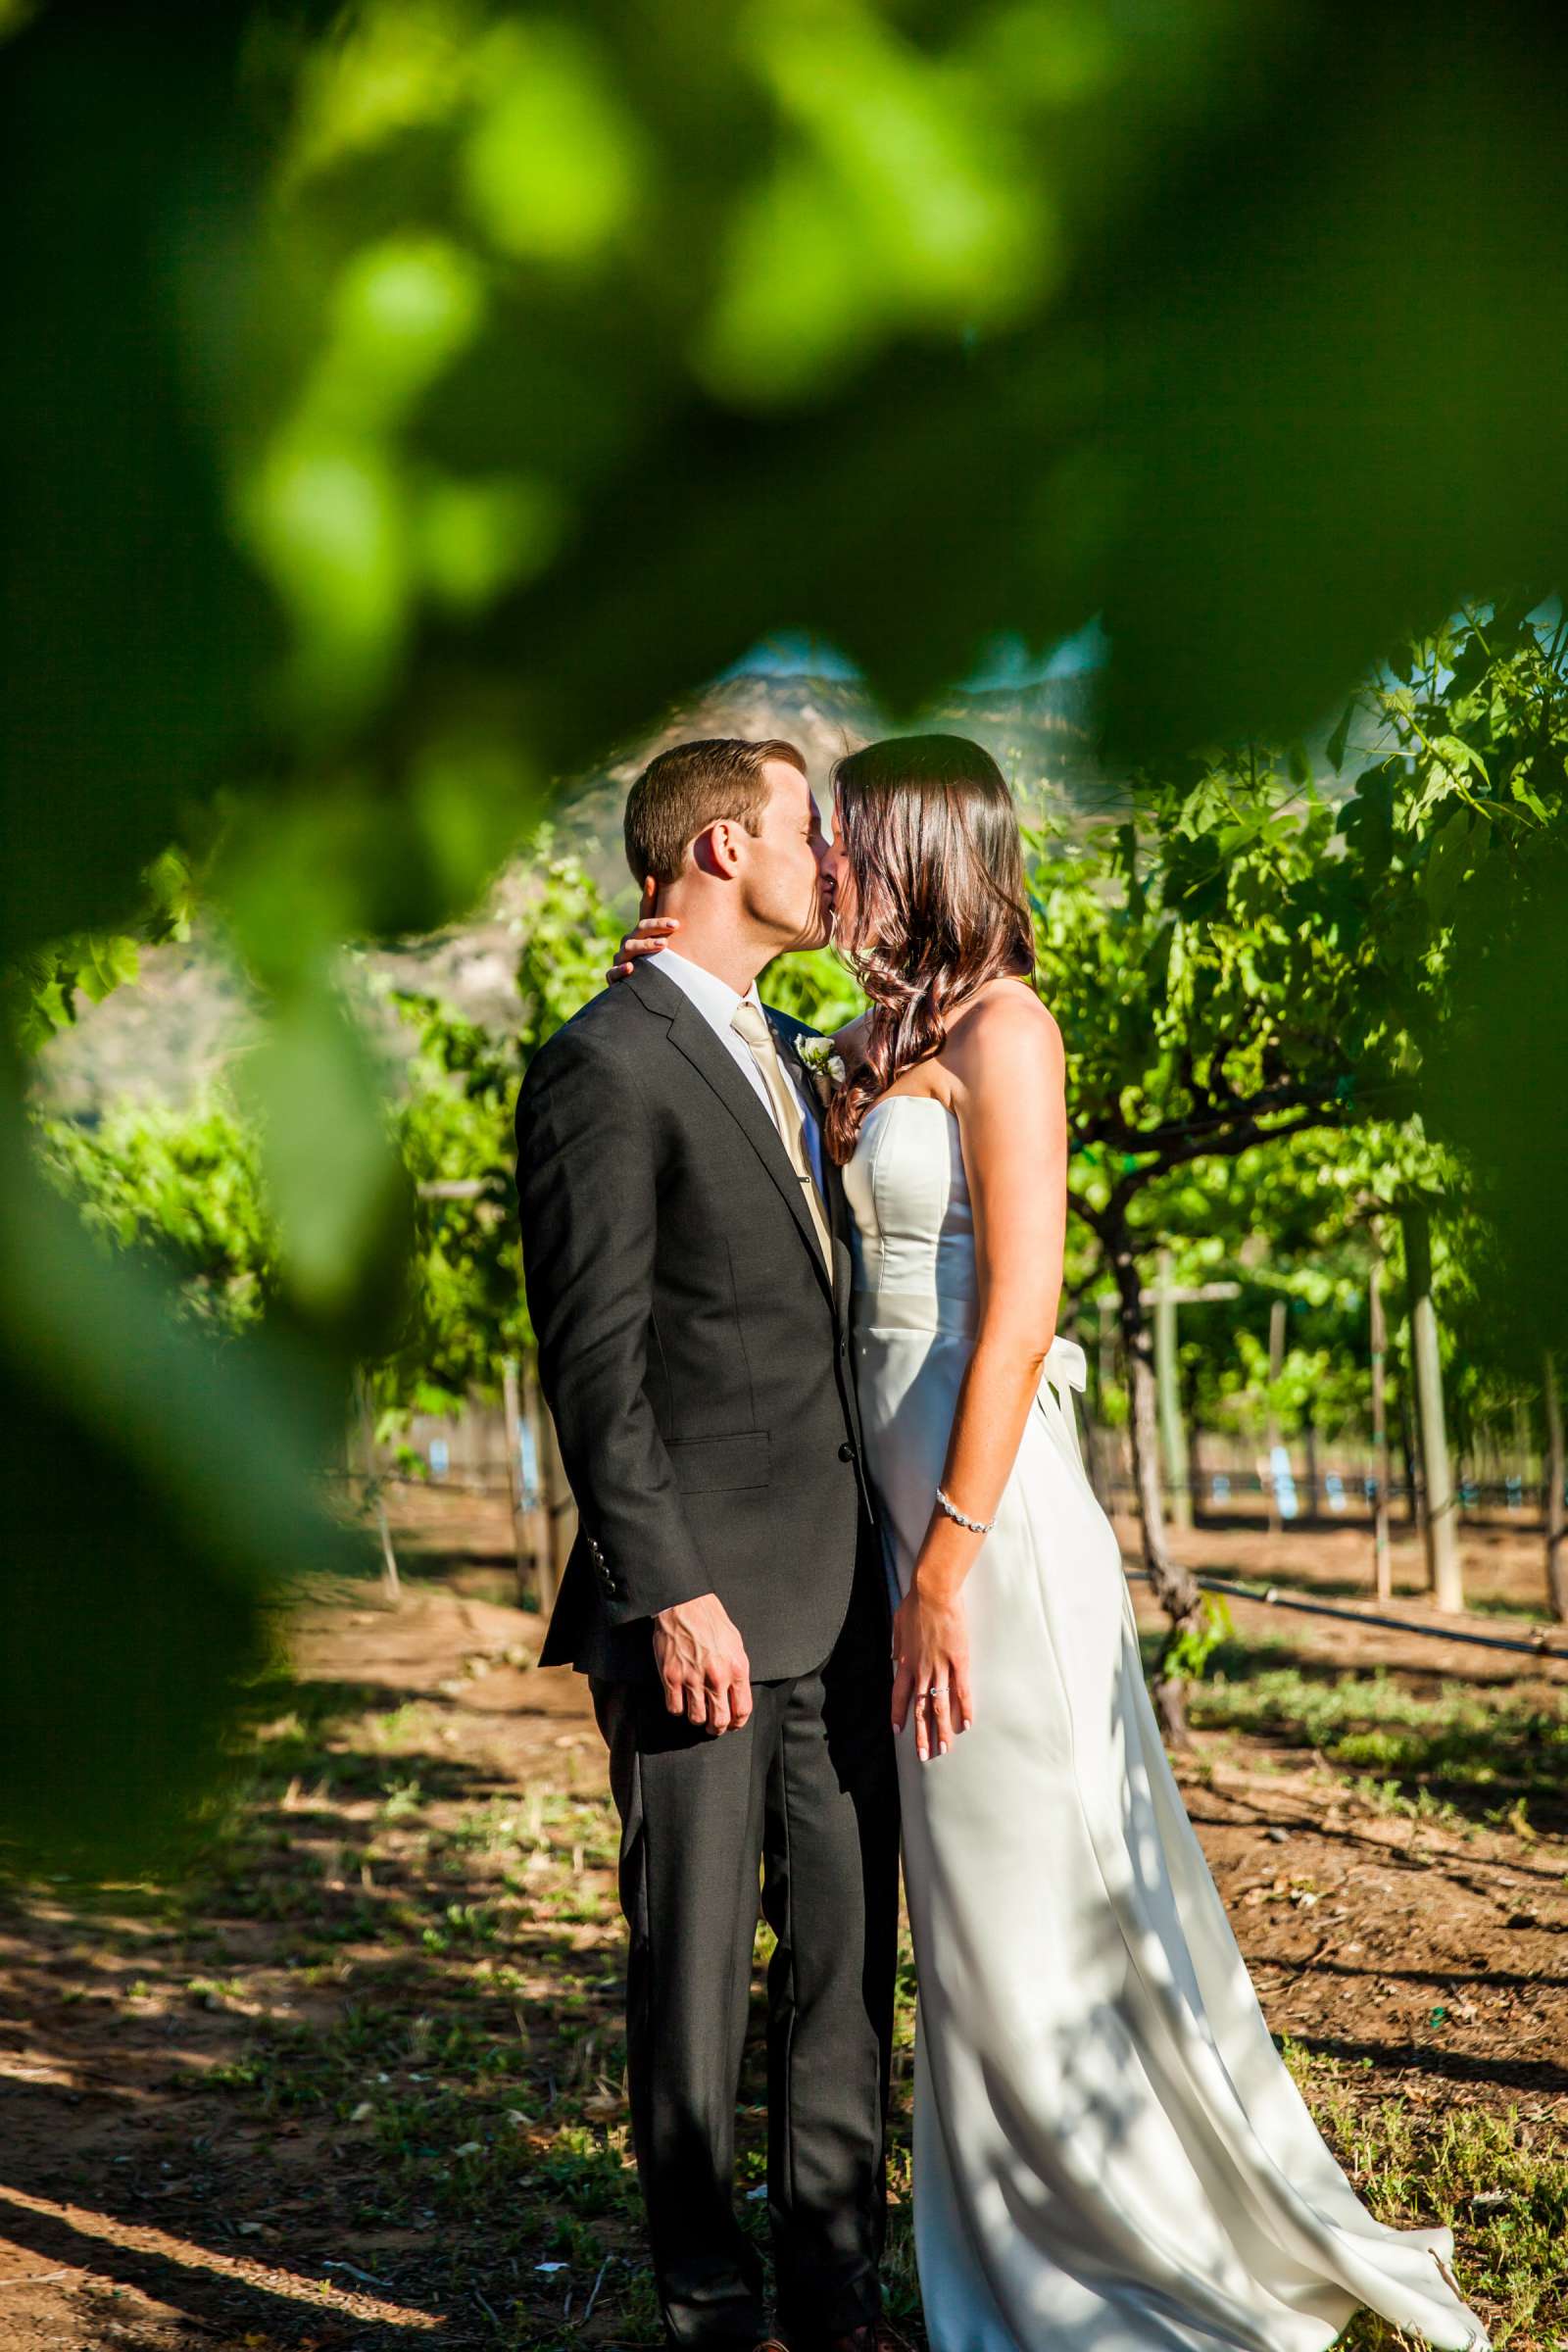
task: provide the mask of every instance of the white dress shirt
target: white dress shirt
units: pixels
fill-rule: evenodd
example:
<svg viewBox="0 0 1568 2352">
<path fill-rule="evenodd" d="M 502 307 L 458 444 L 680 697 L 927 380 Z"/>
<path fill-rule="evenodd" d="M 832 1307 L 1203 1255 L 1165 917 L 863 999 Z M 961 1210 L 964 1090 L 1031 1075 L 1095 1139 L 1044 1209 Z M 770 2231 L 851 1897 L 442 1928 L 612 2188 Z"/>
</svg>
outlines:
<svg viewBox="0 0 1568 2352">
<path fill-rule="evenodd" d="M 653 960 L 656 967 L 685 994 L 722 1043 L 766 1110 L 770 1123 L 776 1123 L 765 1086 L 752 1051 L 732 1027 L 733 1015 L 744 999 L 718 976 L 680 954 L 674 947 L 665 947 Z M 814 1106 L 803 1091 L 801 1073 L 793 1055 L 781 1050 L 777 1055 L 786 1080 L 802 1108 L 806 1145 L 819 1193 L 825 1200 L 822 1137 Z M 762 1009 L 755 983 L 746 995 L 759 1010 Z"/>
</svg>

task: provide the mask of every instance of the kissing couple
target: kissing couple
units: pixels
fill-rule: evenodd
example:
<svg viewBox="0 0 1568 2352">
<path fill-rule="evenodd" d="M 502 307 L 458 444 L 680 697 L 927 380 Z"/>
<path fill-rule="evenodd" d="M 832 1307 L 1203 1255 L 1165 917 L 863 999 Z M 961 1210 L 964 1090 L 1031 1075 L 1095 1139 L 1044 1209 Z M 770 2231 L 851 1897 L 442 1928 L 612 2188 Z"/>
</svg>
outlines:
<svg viewBox="0 0 1568 2352">
<path fill-rule="evenodd" d="M 630 791 L 624 833 L 633 877 L 654 884 L 609 987 L 535 1054 L 517 1104 L 518 1184 L 528 1306 L 580 1527 L 541 1657 L 588 1676 L 620 1819 L 631 2123 L 666 2342 L 703 2351 L 871 2352 L 890 2342 L 879 2286 L 901 1836 L 918 1979 L 913 2160 L 915 2241 L 926 2328 L 935 2352 L 1323 2352 L 1362 2304 L 1438 2347 L 1484 2352 L 1488 2337 L 1455 2289 L 1446 2230 L 1394 2230 L 1371 2218 L 1324 2143 L 1275 2048 L 1158 1738 L 1117 1542 L 1084 1476 L 1073 1411 L 1083 1353 L 1058 1332 L 1068 1149 L 1061 1040 L 1034 986 L 1034 935 L 1013 801 L 993 760 L 965 739 L 935 734 L 872 744 L 836 763 L 828 837 L 800 752 L 782 740 L 687 742 L 655 758 Z M 760 2259 L 734 2207 L 734 2130 L 759 1903 L 777 1939 L 767 1972 L 768 2214 L 777 2305 L 769 2336 Z M 756 983 L 774 956 L 833 941 L 862 981 L 869 1010 L 829 1042 L 761 1004 Z"/>
</svg>

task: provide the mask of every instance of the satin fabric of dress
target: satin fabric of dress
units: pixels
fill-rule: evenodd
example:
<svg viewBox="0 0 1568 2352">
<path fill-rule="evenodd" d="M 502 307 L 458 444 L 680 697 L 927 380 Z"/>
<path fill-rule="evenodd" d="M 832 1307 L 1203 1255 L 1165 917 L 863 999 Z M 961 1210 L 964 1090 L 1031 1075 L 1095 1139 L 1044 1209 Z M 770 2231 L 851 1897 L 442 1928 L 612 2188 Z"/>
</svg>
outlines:
<svg viewBox="0 0 1568 2352">
<path fill-rule="evenodd" d="M 908 1727 L 899 1743 L 906 1885 L 919 1979 L 914 2144 L 915 2230 L 921 2290 L 933 2352 L 1323 2352 L 1362 2303 L 1449 2352 L 1484 2352 L 1488 2338 L 1445 2276 L 1452 2239 L 1446 2230 L 1396 2231 L 1373 2221 L 1321 2138 L 1273 2043 L 1165 1755 L 1145 1685 L 1120 1547 L 1084 1476 L 1071 1393 L 1085 1382 L 1082 1350 L 1056 1339 L 992 1532 L 964 1585 L 976 1719 L 948 1754 L 922 1767 Z M 883 1506 L 890 1575 L 903 1592 L 927 1525 L 979 1314 L 974 1235 L 956 1120 L 932 1097 L 893 1097 L 872 1107 L 845 1177 L 856 1225 L 855 1347 L 867 1461 Z"/>
</svg>

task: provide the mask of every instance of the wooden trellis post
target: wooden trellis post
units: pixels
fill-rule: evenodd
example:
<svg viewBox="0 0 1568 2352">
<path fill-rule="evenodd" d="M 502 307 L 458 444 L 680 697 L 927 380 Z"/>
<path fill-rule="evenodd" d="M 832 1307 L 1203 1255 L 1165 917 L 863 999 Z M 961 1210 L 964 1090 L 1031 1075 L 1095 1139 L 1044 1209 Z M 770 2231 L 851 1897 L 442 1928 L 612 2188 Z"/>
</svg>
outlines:
<svg viewBox="0 0 1568 2352">
<path fill-rule="evenodd" d="M 1549 1348 L 1544 1352 L 1544 1398 L 1547 1438 L 1545 1463 L 1545 1516 L 1547 1588 L 1550 1604 L 1558 1621 L 1568 1622 L 1568 1512 L 1564 1502 L 1565 1459 L 1564 1418 L 1555 1356 Z"/>
<path fill-rule="evenodd" d="M 381 1548 L 383 1568 L 383 1592 L 389 1605 L 397 1605 L 401 1594 L 401 1580 L 391 1538 L 383 1485 L 376 1470 L 374 1429 L 368 1385 L 362 1377 L 359 1383 L 359 1415 L 367 1483 L 367 1494 L 373 1497 L 373 1511 Z"/>
<path fill-rule="evenodd" d="M 1270 1304 L 1268 1375 L 1270 1395 L 1265 1431 L 1265 1449 L 1268 1465 L 1268 1506 L 1267 1525 L 1270 1536 L 1278 1536 L 1282 1527 L 1282 1512 L 1276 1457 L 1281 1445 L 1280 1427 L 1274 1394 L 1282 1374 L 1284 1362 L 1287 1303 L 1283 1296 L 1276 1296 Z"/>
<path fill-rule="evenodd" d="M 517 1358 L 510 1356 L 503 1359 L 503 1395 L 509 1497 L 511 1509 L 517 1599 L 520 1606 L 536 1581 L 536 1559 L 526 1524 L 526 1504 L 522 1477 L 522 1425 Z"/>
<path fill-rule="evenodd" d="M 1465 1606 L 1457 1533 L 1457 1498 L 1452 1479 L 1446 1428 L 1439 1335 L 1432 1294 L 1430 1219 L 1424 1203 L 1412 1203 L 1403 1212 L 1411 1340 L 1426 1498 L 1426 1532 L 1429 1583 L 1440 1608 L 1457 1612 Z"/>
<path fill-rule="evenodd" d="M 1193 1525 L 1193 1471 L 1192 1448 L 1181 1397 L 1177 1311 L 1181 1305 L 1236 1298 L 1241 1286 L 1233 1280 L 1180 1286 L 1175 1282 L 1172 1251 L 1160 1250 L 1158 1282 L 1141 1291 L 1141 1302 L 1153 1308 L 1154 1363 L 1161 1454 L 1169 1515 L 1172 1525 L 1185 1530 Z"/>
<path fill-rule="evenodd" d="M 1379 1228 L 1374 1218 L 1367 1224 L 1371 1261 L 1369 1291 L 1371 1368 L 1371 1396 L 1374 1447 L 1374 1496 L 1373 1507 L 1375 1592 L 1380 1600 L 1393 1597 L 1389 1493 L 1391 1469 L 1386 1382 L 1387 1327 L 1384 1293 L 1384 1268 Z"/>
</svg>

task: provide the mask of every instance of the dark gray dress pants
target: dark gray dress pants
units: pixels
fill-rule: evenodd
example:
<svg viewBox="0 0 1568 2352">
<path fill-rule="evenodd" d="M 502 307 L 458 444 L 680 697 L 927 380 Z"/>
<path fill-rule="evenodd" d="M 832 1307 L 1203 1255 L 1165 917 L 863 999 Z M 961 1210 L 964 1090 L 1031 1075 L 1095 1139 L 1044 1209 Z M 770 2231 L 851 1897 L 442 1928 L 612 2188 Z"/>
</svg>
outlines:
<svg viewBox="0 0 1568 2352">
<path fill-rule="evenodd" d="M 781 2325 L 805 2338 L 843 2333 L 877 2314 L 885 2207 L 884 2137 L 897 1941 L 898 1797 L 889 1717 L 888 1616 L 867 1573 L 831 1659 L 816 1674 L 754 1687 L 754 1712 L 746 1727 L 713 1738 L 669 1715 L 659 1684 L 593 1682 L 621 1824 L 620 1895 L 628 1925 L 627 2063 L 634 2140 L 659 2294 L 669 2338 L 681 2346 L 752 2345 L 765 2332 L 760 2263 L 735 2215 L 734 2132 L 759 1902 L 778 1940 L 768 1973 L 768 2198 Z"/>
</svg>

